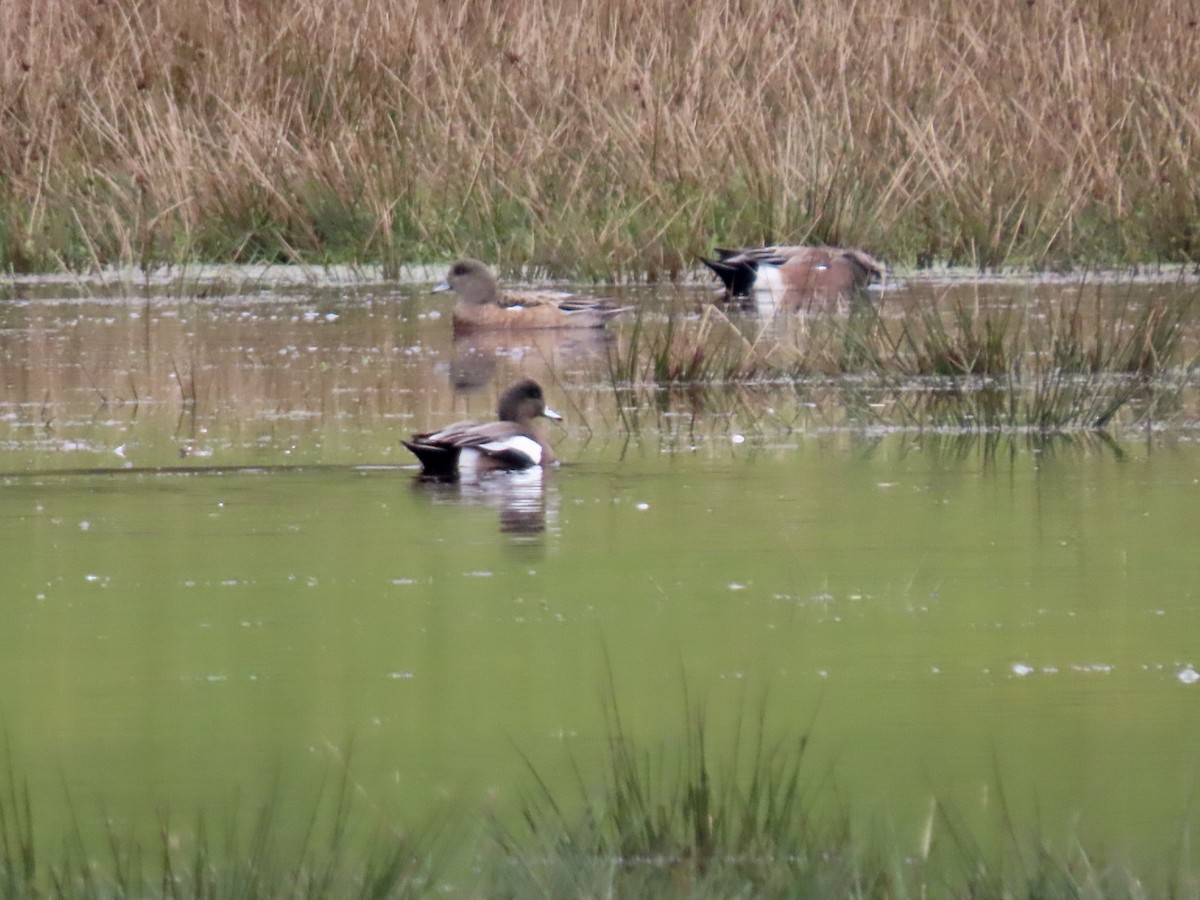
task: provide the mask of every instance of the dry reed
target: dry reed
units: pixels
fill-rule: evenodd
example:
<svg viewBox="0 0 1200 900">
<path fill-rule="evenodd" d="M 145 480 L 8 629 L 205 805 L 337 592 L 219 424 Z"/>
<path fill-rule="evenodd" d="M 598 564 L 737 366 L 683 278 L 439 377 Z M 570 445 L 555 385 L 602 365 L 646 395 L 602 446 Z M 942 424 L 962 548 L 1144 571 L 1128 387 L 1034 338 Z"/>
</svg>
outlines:
<svg viewBox="0 0 1200 900">
<path fill-rule="evenodd" d="M 989 266 L 1021 262 L 1044 266 L 1200 259 L 1200 94 L 1194 89 L 1200 30 L 1192 0 L 994 4 L 981 0 L 955 4 L 884 0 L 812 7 L 783 0 L 724 0 L 705 4 L 464 0 L 299 0 L 285 11 L 264 0 L 200 0 L 190 3 L 5 0 L 0 45 L 0 266 L 18 270 L 161 264 L 200 259 L 382 262 L 387 267 L 466 252 L 512 266 L 603 278 L 677 277 L 713 241 L 814 240 L 862 244 L 898 263 L 944 261 Z"/>
</svg>

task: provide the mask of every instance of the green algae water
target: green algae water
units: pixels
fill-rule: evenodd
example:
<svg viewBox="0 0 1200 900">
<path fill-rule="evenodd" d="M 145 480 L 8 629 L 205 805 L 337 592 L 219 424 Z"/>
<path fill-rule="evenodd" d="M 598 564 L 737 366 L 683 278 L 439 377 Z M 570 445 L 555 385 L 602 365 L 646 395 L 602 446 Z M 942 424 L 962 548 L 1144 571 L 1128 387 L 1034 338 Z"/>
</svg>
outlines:
<svg viewBox="0 0 1200 900">
<path fill-rule="evenodd" d="M 680 744 L 689 704 L 705 708 L 715 751 L 762 707 L 771 730 L 812 735 L 813 774 L 865 829 L 886 823 L 901 854 L 914 852 L 934 801 L 982 821 L 1001 803 L 1020 826 L 1083 838 L 1151 862 L 1179 846 L 1194 815 L 1200 740 L 1200 566 L 1193 536 L 1200 507 L 1200 449 L 1190 425 L 1089 441 L 840 430 L 789 412 L 787 429 L 773 426 L 790 400 L 780 396 L 770 412 L 648 412 L 642 432 L 628 434 L 602 381 L 603 340 L 462 349 L 451 344 L 437 304 L 409 289 L 381 286 L 241 297 L 22 300 L 4 308 L 4 397 L 0 405 L 0 611 L 0 714 L 14 769 L 30 783 L 40 829 L 147 830 L 164 808 L 177 820 L 283 791 L 303 799 L 347 765 L 370 814 L 418 820 L 447 805 L 473 816 L 515 814 L 533 768 L 570 795 L 577 777 L 603 779 L 609 691 L 628 731 L 649 746 Z M 565 463 L 539 478 L 424 486 L 397 440 L 421 427 L 488 413 L 500 385 L 532 369 L 568 424 L 541 423 Z"/>
</svg>

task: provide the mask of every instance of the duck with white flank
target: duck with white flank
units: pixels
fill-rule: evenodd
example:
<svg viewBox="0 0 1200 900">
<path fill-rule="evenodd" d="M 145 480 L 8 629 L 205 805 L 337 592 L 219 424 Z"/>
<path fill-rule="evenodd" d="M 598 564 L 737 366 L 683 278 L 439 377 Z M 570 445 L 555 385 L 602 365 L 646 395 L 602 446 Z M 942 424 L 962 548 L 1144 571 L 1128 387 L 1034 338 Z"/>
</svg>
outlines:
<svg viewBox="0 0 1200 900">
<path fill-rule="evenodd" d="M 702 260 L 723 282 L 727 299 L 753 299 L 762 310 L 798 311 L 833 306 L 865 290 L 869 284 L 882 278 L 884 270 L 880 263 L 864 251 L 823 246 L 786 245 L 747 249 L 716 248 L 717 260 Z"/>
<path fill-rule="evenodd" d="M 464 470 L 479 472 L 502 470 L 520 470 L 554 463 L 553 449 L 533 429 L 531 420 L 540 416 L 561 422 L 562 417 L 547 406 L 541 386 L 533 379 L 522 379 L 504 391 L 498 402 L 498 421 L 486 423 L 465 421 L 452 424 L 436 431 L 413 435 L 410 440 L 401 442 L 421 461 L 424 477 L 453 480 Z"/>
</svg>

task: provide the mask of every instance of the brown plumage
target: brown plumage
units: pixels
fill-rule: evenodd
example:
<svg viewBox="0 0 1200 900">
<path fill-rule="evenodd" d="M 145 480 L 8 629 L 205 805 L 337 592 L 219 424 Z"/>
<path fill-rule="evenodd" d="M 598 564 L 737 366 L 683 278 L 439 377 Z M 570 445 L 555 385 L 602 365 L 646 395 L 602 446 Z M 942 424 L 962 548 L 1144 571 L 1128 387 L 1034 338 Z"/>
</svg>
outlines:
<svg viewBox="0 0 1200 900">
<path fill-rule="evenodd" d="M 725 287 L 727 299 L 768 299 L 768 306 L 789 311 L 807 309 L 848 299 L 882 277 L 883 265 L 862 250 L 817 246 L 792 245 L 745 249 L 716 248 L 718 259 L 702 261 L 720 277 Z"/>
<path fill-rule="evenodd" d="M 433 288 L 434 292 L 453 290 L 458 298 L 452 315 L 455 331 L 575 328 L 600 328 L 617 315 L 629 309 L 603 299 L 548 291 L 502 291 L 490 269 L 484 263 L 474 259 L 461 259 L 453 264 L 445 280 Z"/>
<path fill-rule="evenodd" d="M 410 440 L 401 442 L 422 462 L 424 476 L 442 479 L 457 478 L 461 467 L 481 471 L 504 469 L 523 469 L 538 465 L 545 466 L 554 462 L 553 449 L 532 429 L 532 419 L 541 416 L 560 421 L 562 417 L 547 406 L 541 386 L 533 379 L 522 379 L 504 391 L 498 402 L 498 420 L 490 423 L 458 422 L 432 432 L 414 434 Z"/>
</svg>

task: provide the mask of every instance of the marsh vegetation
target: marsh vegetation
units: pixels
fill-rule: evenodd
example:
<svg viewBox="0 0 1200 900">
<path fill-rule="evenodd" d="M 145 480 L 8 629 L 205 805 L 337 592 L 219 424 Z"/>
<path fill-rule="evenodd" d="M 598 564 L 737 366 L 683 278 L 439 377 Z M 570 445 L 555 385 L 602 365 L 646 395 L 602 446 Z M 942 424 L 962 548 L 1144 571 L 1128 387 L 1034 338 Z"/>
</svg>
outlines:
<svg viewBox="0 0 1200 900">
<path fill-rule="evenodd" d="M 1185 865 L 1172 869 L 1167 861 L 1178 852 L 1165 849 L 1158 870 L 1144 874 L 1069 835 L 1063 837 L 1030 830 L 1010 819 L 1000 784 L 994 810 L 982 827 L 968 824 L 955 808 L 932 796 L 921 832 L 910 849 L 902 850 L 885 828 L 863 834 L 807 760 L 808 734 L 776 727 L 764 706 L 734 728 L 732 741 L 718 742 L 701 707 L 687 708 L 678 737 L 654 747 L 627 731 L 611 698 L 605 705 L 609 732 L 604 760 L 573 760 L 578 780 L 574 789 L 551 784 L 527 761 L 525 798 L 514 815 L 447 806 L 414 828 L 401 825 L 403 817 L 381 818 L 346 762 L 324 791 L 290 804 L 291 822 L 282 811 L 284 784 L 253 808 L 180 818 L 176 810 L 160 810 L 154 837 L 113 823 L 86 836 L 78 820 L 52 840 L 36 827 L 39 803 L 9 762 L 0 803 L 0 895 L 9 900 L 29 898 L 245 898 L 590 897 L 667 898 L 784 897 L 859 898 L 962 897 L 1123 898 L 1200 896 L 1200 886 Z"/>
<path fill-rule="evenodd" d="M 661 395 L 779 390 L 784 384 L 804 392 L 835 385 L 841 405 L 859 413 L 861 426 L 945 428 L 969 432 L 995 431 L 1074 432 L 1160 421 L 1178 408 L 1180 394 L 1189 386 L 1200 347 L 1195 289 L 1134 299 L 1128 289 L 1115 284 L 1085 286 L 1082 282 L 1046 297 L 990 305 L 977 294 L 935 291 L 932 299 L 907 297 L 902 291 L 883 298 L 859 297 L 845 314 L 805 317 L 782 314 L 770 320 L 735 318 L 711 304 L 690 317 L 678 307 L 651 324 L 643 314 L 632 324 L 627 342 L 611 347 L 608 376 L 627 409 L 647 405 L 646 391 Z"/>
<path fill-rule="evenodd" d="M 980 266 L 1088 267 L 1199 259 L 1200 98 L 1194 88 L 1200 32 L 1193 7 L 1174 0 L 1099 6 L 1078 0 L 1002 7 L 980 0 L 950 5 L 891 0 L 814 9 L 782 0 L 705 3 L 682 11 L 672 2 L 473 2 L 300 0 L 285 19 L 265 0 L 162 4 L 13 0 L 0 39 L 0 267 L 24 271 L 129 264 L 149 267 L 189 260 L 382 263 L 389 268 L 469 253 L 512 269 L 610 279 L 667 279 L 689 270 L 713 242 L 823 241 L 864 247 L 897 266 L 942 262 Z"/>
</svg>

